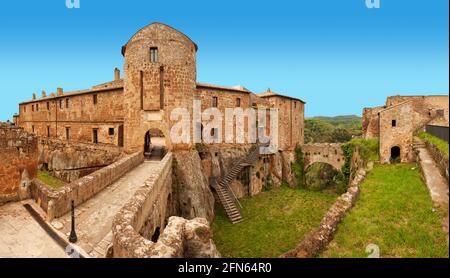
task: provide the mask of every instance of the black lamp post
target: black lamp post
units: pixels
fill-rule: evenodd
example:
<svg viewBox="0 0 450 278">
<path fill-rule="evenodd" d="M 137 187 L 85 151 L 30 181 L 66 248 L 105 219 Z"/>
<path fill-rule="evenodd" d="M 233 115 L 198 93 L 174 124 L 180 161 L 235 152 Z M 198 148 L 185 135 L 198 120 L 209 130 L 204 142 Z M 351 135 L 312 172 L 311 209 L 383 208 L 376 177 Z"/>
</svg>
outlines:
<svg viewBox="0 0 450 278">
<path fill-rule="evenodd" d="M 77 236 L 75 230 L 75 209 L 74 202 L 72 199 L 71 204 L 71 230 L 69 238 L 69 242 L 73 243 L 77 242 Z"/>
</svg>

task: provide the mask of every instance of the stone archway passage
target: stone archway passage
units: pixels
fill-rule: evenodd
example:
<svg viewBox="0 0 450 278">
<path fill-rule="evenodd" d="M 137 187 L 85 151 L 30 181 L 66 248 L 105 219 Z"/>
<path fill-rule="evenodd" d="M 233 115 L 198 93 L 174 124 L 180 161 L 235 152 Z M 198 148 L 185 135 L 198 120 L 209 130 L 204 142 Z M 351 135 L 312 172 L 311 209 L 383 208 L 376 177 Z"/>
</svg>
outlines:
<svg viewBox="0 0 450 278">
<path fill-rule="evenodd" d="M 304 168 L 307 169 L 311 165 L 318 162 L 325 163 L 330 165 L 334 167 L 337 171 L 341 172 L 343 167 L 345 163 L 345 159 L 344 154 L 341 147 L 341 144 L 333 143 L 318 143 L 316 144 L 306 144 L 302 146 L 302 150 L 304 158 L 304 163 L 305 161 Z"/>
<path fill-rule="evenodd" d="M 144 155 L 147 161 L 148 160 L 153 160 L 160 161 L 164 157 L 167 152 L 164 135 L 162 131 L 158 129 L 150 129 L 145 133 L 144 142 Z"/>
<path fill-rule="evenodd" d="M 401 151 L 400 147 L 396 146 L 395 146 L 391 148 L 391 162 L 395 162 L 400 160 L 401 155 Z"/>
</svg>

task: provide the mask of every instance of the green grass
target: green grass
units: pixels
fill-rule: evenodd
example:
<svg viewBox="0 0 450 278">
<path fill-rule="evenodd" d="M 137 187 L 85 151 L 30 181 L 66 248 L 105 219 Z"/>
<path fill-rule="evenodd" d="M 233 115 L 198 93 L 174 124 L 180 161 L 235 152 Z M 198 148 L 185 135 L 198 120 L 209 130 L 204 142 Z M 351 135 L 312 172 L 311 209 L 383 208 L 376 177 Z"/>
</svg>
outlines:
<svg viewBox="0 0 450 278">
<path fill-rule="evenodd" d="M 434 145 L 445 155 L 448 160 L 449 157 L 449 143 L 441 139 L 430 134 L 425 132 L 421 132 L 419 135 L 420 138 Z"/>
<path fill-rule="evenodd" d="M 65 183 L 61 180 L 55 177 L 51 176 L 48 172 L 44 171 L 38 170 L 37 174 L 37 178 L 42 182 L 49 186 L 50 187 L 56 189 L 61 187 L 65 185 Z"/>
<path fill-rule="evenodd" d="M 380 257 L 448 257 L 448 243 L 441 224 L 442 214 L 438 211 L 433 211 L 433 204 L 426 186 L 421 179 L 419 170 L 415 164 L 398 164 L 396 165 L 376 165 L 361 186 L 361 193 L 355 206 L 347 215 L 338 227 L 334 240 L 322 255 L 324 257 L 367 257 L 365 250 L 368 244 L 375 244 L 380 247 Z"/>
<path fill-rule="evenodd" d="M 282 186 L 260 194 L 251 198 L 242 199 L 244 221 L 234 225 L 229 222 L 222 207 L 218 205 L 216 209 L 216 217 L 213 225 L 214 241 L 223 257 L 234 258 L 276 258 L 300 244 L 305 235 L 318 226 L 326 212 L 336 200 L 336 196 L 327 194 Z"/>
<path fill-rule="evenodd" d="M 368 161 L 378 161 L 379 159 L 379 140 L 377 139 L 367 139 L 355 138 L 348 142 L 347 144 L 349 144 L 355 147 L 359 147 L 360 154 L 363 160 Z"/>
</svg>

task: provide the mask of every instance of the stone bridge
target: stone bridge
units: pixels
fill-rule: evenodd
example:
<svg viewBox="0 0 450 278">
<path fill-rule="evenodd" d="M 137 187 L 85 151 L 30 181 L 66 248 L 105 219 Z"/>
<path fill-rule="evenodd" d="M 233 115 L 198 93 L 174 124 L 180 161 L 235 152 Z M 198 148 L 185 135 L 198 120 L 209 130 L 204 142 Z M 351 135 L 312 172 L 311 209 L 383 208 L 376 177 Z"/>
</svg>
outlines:
<svg viewBox="0 0 450 278">
<path fill-rule="evenodd" d="M 305 170 L 309 168 L 308 167 L 317 162 L 326 163 L 332 166 L 340 172 L 345 162 L 345 158 L 340 144 L 334 143 L 318 143 L 314 144 L 306 144 L 302 147 L 302 151 L 304 156 Z"/>
</svg>

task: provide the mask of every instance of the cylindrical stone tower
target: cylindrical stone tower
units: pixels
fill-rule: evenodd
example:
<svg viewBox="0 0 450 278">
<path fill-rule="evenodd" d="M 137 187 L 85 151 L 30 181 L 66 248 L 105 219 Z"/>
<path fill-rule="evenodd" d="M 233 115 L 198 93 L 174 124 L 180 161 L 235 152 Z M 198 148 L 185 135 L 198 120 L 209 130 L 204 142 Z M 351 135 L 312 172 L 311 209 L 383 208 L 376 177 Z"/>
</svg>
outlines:
<svg viewBox="0 0 450 278">
<path fill-rule="evenodd" d="M 153 23 L 143 28 L 134 35 L 121 50 L 125 58 L 124 69 L 124 105 L 125 109 L 124 130 L 124 147 L 126 152 L 143 151 L 146 132 L 152 129 L 159 129 L 164 135 L 168 149 L 189 149 L 194 144 L 175 144 L 170 139 L 170 130 L 176 122 L 170 122 L 170 114 L 174 108 L 186 108 L 192 116 L 192 105 L 194 93 L 196 86 L 196 57 L 197 45 L 185 35 L 171 27 L 160 23 Z M 192 123 L 188 133 L 192 134 Z"/>
</svg>

